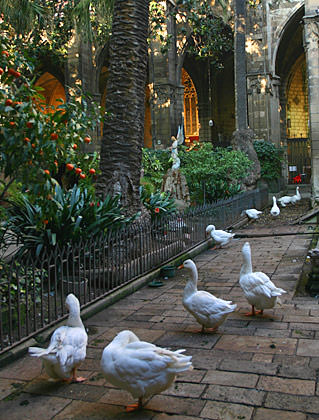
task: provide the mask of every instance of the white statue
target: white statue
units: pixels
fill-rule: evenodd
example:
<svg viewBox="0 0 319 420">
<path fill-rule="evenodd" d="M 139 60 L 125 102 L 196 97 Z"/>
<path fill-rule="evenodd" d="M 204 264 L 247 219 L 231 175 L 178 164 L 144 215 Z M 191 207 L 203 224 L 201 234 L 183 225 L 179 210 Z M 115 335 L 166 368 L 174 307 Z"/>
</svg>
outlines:
<svg viewBox="0 0 319 420">
<path fill-rule="evenodd" d="M 172 168 L 172 170 L 176 170 L 179 169 L 180 165 L 180 160 L 178 156 L 178 146 L 184 143 L 184 139 L 182 127 L 183 126 L 179 126 L 178 129 L 177 137 L 175 138 L 173 135 L 171 138 L 172 142 L 171 151 L 171 157 L 173 161 Z"/>
</svg>

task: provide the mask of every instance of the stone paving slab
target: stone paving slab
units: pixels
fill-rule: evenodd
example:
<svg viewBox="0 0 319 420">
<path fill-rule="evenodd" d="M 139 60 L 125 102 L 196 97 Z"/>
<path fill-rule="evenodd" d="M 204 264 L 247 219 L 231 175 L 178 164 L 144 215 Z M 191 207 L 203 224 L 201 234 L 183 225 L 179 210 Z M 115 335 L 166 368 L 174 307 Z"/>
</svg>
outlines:
<svg viewBox="0 0 319 420">
<path fill-rule="evenodd" d="M 250 308 L 238 283 L 242 258 L 241 249 L 247 238 L 236 240 L 222 249 L 205 251 L 194 258 L 199 271 L 199 288 L 210 292 L 221 298 L 232 299 L 238 306 L 236 312 L 230 315 L 217 333 L 199 333 L 200 327 L 192 316 L 185 311 L 182 304 L 182 292 L 189 274 L 186 270 L 178 270 L 175 277 L 166 281 L 163 287 L 155 289 L 146 286 L 84 321 L 90 335 L 86 361 L 80 367 L 80 375 L 88 377 L 84 383 L 68 385 L 48 380 L 39 360 L 26 356 L 0 369 L 0 419 L 67 420 L 109 420 L 126 419 L 149 420 L 240 420 L 311 420 L 319 417 L 319 391 L 318 382 L 319 356 L 319 307 L 317 299 L 307 296 L 293 296 L 311 239 L 310 235 L 300 236 L 284 236 L 251 238 L 253 270 L 267 272 L 275 283 L 289 292 L 282 297 L 282 305 L 266 311 L 264 316 L 245 317 Z M 180 374 L 171 388 L 147 401 L 143 410 L 135 413 L 125 413 L 125 406 L 133 401 L 130 394 L 107 383 L 100 371 L 100 359 L 104 347 L 123 329 L 130 329 L 141 339 L 172 349 L 185 348 L 185 354 L 192 355 L 194 370 Z M 302 226 L 277 226 L 276 232 L 293 232 L 304 231 L 307 227 Z M 245 234 L 256 233 L 256 229 L 250 226 L 242 228 Z M 258 232 L 269 233 L 275 229 L 258 226 Z"/>
</svg>

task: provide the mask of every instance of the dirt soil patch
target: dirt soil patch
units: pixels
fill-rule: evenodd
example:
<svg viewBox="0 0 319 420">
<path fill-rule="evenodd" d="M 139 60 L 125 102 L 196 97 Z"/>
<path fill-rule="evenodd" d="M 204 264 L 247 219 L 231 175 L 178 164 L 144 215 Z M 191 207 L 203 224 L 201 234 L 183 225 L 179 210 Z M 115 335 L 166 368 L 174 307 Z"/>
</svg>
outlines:
<svg viewBox="0 0 319 420">
<path fill-rule="evenodd" d="M 279 226 L 288 225 L 292 223 L 308 212 L 311 208 L 309 199 L 302 199 L 294 205 L 290 204 L 285 207 L 281 207 L 279 203 L 277 203 L 280 210 L 280 214 L 275 217 L 270 214 L 270 212 L 272 205 L 264 209 L 262 214 L 260 215 L 259 219 L 251 221 L 241 229 L 249 228 L 247 229 L 259 229 L 264 226 L 270 227 L 275 227 Z"/>
</svg>

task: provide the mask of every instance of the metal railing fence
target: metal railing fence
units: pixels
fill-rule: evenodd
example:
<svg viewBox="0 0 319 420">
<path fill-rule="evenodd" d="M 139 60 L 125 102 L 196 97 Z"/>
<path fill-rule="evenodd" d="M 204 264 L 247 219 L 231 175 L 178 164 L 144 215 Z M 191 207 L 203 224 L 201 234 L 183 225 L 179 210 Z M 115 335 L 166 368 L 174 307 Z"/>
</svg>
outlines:
<svg viewBox="0 0 319 420">
<path fill-rule="evenodd" d="M 253 190 L 227 200 L 192 208 L 173 216 L 162 218 L 150 223 L 137 223 L 101 236 L 77 242 L 43 253 L 38 257 L 31 255 L 13 258 L 8 262 L 0 262 L 0 354 L 60 320 L 66 313 L 64 304 L 67 293 L 73 292 L 79 299 L 82 307 L 85 307 L 135 279 L 159 267 L 175 257 L 186 252 L 206 239 L 204 230 L 208 224 L 213 224 L 218 228 L 226 228 L 238 220 L 243 209 L 255 207 L 262 208 L 268 204 L 268 190 Z"/>
</svg>

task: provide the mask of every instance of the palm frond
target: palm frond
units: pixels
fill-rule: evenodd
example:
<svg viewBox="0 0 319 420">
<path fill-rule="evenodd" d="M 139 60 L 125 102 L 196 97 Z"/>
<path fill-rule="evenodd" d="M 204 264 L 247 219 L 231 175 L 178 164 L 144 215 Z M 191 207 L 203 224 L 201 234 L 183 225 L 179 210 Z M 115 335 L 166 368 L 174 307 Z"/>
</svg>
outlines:
<svg viewBox="0 0 319 420">
<path fill-rule="evenodd" d="M 8 21 L 12 26 L 15 30 L 18 35 L 22 34 L 26 34 L 31 31 L 34 27 L 35 21 L 37 21 L 40 25 L 42 27 L 48 23 L 50 19 L 50 10 L 47 6 L 42 4 L 37 0 L 2 0 L 0 3 L 0 13 L 2 13 L 6 16 Z"/>
</svg>

